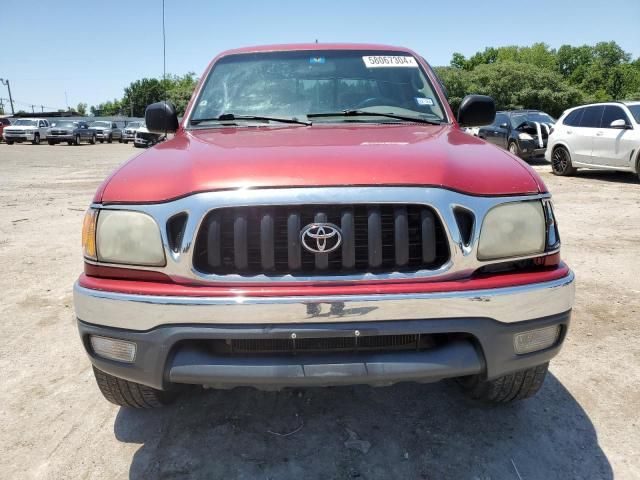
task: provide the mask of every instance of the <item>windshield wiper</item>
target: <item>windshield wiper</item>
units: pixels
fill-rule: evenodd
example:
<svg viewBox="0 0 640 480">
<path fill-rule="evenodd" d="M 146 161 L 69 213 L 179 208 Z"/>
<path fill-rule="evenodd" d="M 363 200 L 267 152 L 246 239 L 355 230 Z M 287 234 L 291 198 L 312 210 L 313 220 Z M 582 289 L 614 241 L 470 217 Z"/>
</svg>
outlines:
<svg viewBox="0 0 640 480">
<path fill-rule="evenodd" d="M 401 120 L 431 124 L 432 125 L 441 125 L 442 122 L 435 121 L 408 115 L 401 115 L 392 113 L 372 112 L 360 110 L 345 110 L 338 112 L 316 113 L 306 114 L 307 118 L 316 118 L 340 116 L 347 117 L 367 116 L 384 117 Z"/>
<path fill-rule="evenodd" d="M 307 122 L 291 118 L 284 118 L 265 116 L 243 115 L 236 115 L 232 113 L 226 113 L 217 117 L 209 118 L 192 119 L 189 124 L 196 125 L 204 122 L 217 121 L 225 122 L 223 121 L 246 120 L 271 121 L 292 124 L 298 124 L 310 126 L 312 122 Z"/>
</svg>

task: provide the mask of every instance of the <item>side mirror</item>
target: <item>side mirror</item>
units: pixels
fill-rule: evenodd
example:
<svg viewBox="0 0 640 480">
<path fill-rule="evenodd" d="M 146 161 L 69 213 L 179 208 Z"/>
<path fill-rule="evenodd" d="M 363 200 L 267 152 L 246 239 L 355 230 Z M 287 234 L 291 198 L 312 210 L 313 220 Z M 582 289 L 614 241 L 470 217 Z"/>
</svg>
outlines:
<svg viewBox="0 0 640 480">
<path fill-rule="evenodd" d="M 178 127 L 178 121 L 175 107 L 172 103 L 163 101 L 151 104 L 145 109 L 145 120 L 147 128 L 151 133 L 163 134 L 166 133 L 172 133 L 176 131 Z"/>
<path fill-rule="evenodd" d="M 631 125 L 628 125 L 624 119 L 618 119 L 613 121 L 612 121 L 610 125 L 610 128 L 619 129 L 629 129 Z"/>
<path fill-rule="evenodd" d="M 508 128 L 508 124 L 507 123 L 503 123 L 499 125 L 499 128 L 506 129 Z"/>
<path fill-rule="evenodd" d="M 488 125 L 494 123 L 496 110 L 494 101 L 491 97 L 483 95 L 468 95 L 463 98 L 458 112 L 457 119 L 460 126 L 468 127 Z"/>
</svg>

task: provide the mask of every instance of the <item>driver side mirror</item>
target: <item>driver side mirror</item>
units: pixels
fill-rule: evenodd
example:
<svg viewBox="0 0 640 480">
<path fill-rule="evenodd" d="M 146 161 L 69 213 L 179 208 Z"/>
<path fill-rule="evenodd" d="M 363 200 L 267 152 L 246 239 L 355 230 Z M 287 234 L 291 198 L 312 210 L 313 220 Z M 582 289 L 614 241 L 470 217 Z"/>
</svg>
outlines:
<svg viewBox="0 0 640 480">
<path fill-rule="evenodd" d="M 170 102 L 161 101 L 147 106 L 145 113 L 145 120 L 147 128 L 151 133 L 162 134 L 175 132 L 178 128 L 178 121 L 175 106 Z"/>
<path fill-rule="evenodd" d="M 619 119 L 612 121 L 610 125 L 610 128 L 619 129 L 630 129 L 631 127 L 632 126 L 628 125 L 624 119 Z"/>
<path fill-rule="evenodd" d="M 499 125 L 499 128 L 506 129 L 508 128 L 508 124 L 507 123 L 503 123 Z"/>
<path fill-rule="evenodd" d="M 466 95 L 462 101 L 458 111 L 457 120 L 460 126 L 468 127 L 488 125 L 494 123 L 496 110 L 494 101 L 491 97 L 483 95 Z"/>
</svg>

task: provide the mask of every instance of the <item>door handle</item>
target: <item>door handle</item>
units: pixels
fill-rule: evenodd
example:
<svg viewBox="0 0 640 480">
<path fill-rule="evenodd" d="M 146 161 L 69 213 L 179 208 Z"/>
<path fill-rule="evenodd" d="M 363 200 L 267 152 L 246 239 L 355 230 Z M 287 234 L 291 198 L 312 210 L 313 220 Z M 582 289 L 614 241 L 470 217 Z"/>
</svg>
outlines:
<svg viewBox="0 0 640 480">
<path fill-rule="evenodd" d="M 572 130 L 567 130 L 566 133 L 568 134 L 572 134 L 573 133 Z"/>
<path fill-rule="evenodd" d="M 603 134 L 603 132 L 601 131 L 597 132 L 596 131 L 596 136 L 602 136 Z"/>
</svg>

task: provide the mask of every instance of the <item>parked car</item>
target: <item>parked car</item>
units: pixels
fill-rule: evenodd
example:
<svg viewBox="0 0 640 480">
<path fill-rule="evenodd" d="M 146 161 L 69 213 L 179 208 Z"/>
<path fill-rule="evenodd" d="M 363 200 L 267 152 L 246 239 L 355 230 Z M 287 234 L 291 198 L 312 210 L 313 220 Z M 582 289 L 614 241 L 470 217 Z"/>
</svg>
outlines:
<svg viewBox="0 0 640 480">
<path fill-rule="evenodd" d="M 554 118 L 544 112 L 536 110 L 497 111 L 494 122 L 490 125 L 480 127 L 478 133 L 479 137 L 489 142 L 499 146 L 522 158 L 527 159 L 543 156 L 546 150 L 549 133 L 555 122 Z"/>
<path fill-rule="evenodd" d="M 122 139 L 123 143 L 127 144 L 130 141 L 134 141 L 136 132 L 143 124 L 143 122 L 135 121 L 128 123 L 123 130 Z"/>
<path fill-rule="evenodd" d="M 165 134 L 159 134 L 150 132 L 143 123 L 136 131 L 134 142 L 135 147 L 143 148 L 147 148 L 152 146 L 166 139 Z"/>
<path fill-rule="evenodd" d="M 476 94 L 463 98 L 456 121 L 430 66 L 410 49 L 376 45 L 308 44 L 245 48 L 221 53 L 201 78 L 181 124 L 171 103 L 159 102 L 146 108 L 146 127 L 153 134 L 175 133 L 175 137 L 137 156 L 116 171 L 97 190 L 83 224 L 84 271 L 73 289 L 79 332 L 102 393 L 113 404 L 155 408 L 171 401 L 181 383 L 220 388 L 251 386 L 264 389 L 353 384 L 386 385 L 404 381 L 430 382 L 453 377 L 472 398 L 499 404 L 530 397 L 542 386 L 550 359 L 559 352 L 568 328 L 574 296 L 574 275 L 560 257 L 560 241 L 549 192 L 534 169 L 463 132 L 460 127 L 491 124 L 496 113 L 493 99 Z"/>
<path fill-rule="evenodd" d="M 19 118 L 13 122 L 11 126 L 5 126 L 2 134 L 7 144 L 11 145 L 15 142 L 21 143 L 22 142 L 29 141 L 36 145 L 40 144 L 41 140 L 46 139 L 49 126 L 48 120 L 37 118 Z"/>
<path fill-rule="evenodd" d="M 47 132 L 47 140 L 49 145 L 55 145 L 62 142 L 66 142 L 70 145 L 79 145 L 83 140 L 91 144 L 95 144 L 97 139 L 96 130 L 92 128 L 85 122 L 80 122 L 68 120 L 52 120 L 51 125 Z"/>
<path fill-rule="evenodd" d="M 577 107 L 565 111 L 556 124 L 550 136 L 546 159 L 551 162 L 553 173 L 557 175 L 571 175 L 579 168 L 589 168 L 628 171 L 640 175 L 640 102 L 608 102 Z"/>
<path fill-rule="evenodd" d="M 0 117 L 0 141 L 4 140 L 3 139 L 3 131 L 6 126 L 10 126 L 11 124 L 10 120 L 7 118 L 2 117 L 1 119 Z"/>
<path fill-rule="evenodd" d="M 480 127 L 469 127 L 462 129 L 467 133 L 474 136 L 478 136 L 479 130 Z"/>
<path fill-rule="evenodd" d="M 122 143 L 122 130 L 119 125 L 115 122 L 111 121 L 94 121 L 89 124 L 91 128 L 95 129 L 96 133 L 97 140 L 101 143 L 107 142 L 108 143 L 112 143 L 113 140 L 117 140 Z"/>
</svg>

